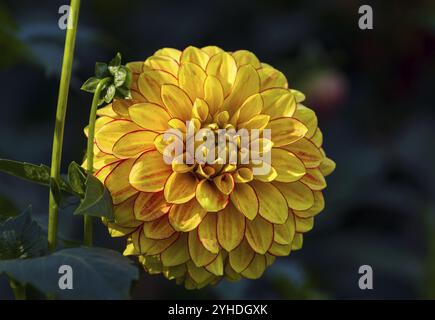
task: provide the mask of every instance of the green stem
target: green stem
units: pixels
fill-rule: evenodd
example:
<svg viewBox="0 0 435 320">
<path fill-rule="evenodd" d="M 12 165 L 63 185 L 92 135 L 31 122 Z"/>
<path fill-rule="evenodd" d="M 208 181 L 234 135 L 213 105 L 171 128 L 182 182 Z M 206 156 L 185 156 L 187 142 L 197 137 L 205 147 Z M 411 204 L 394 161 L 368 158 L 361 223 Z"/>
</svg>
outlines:
<svg viewBox="0 0 435 320">
<path fill-rule="evenodd" d="M 72 19 L 72 23 L 68 24 L 72 27 L 67 29 L 63 60 L 59 92 L 56 115 L 56 120 L 53 140 L 51 169 L 51 177 L 59 182 L 60 178 L 60 171 L 63 139 L 68 97 L 74 51 L 80 4 L 80 0 L 71 0 L 69 19 Z M 58 213 L 59 209 L 52 192 L 50 192 L 49 203 L 48 241 L 50 250 L 55 250 L 57 242 L 57 235 Z"/>
<path fill-rule="evenodd" d="M 11 289 L 12 289 L 16 300 L 25 300 L 26 298 L 26 287 L 15 281 L 14 279 L 10 278 L 9 282 L 10 284 Z"/>
<path fill-rule="evenodd" d="M 94 146 L 95 126 L 97 109 L 99 104 L 101 92 L 105 86 L 112 78 L 103 78 L 98 84 L 94 93 L 89 119 L 87 149 L 86 157 L 87 161 L 87 166 L 86 170 L 88 174 L 93 174 L 93 169 L 94 151 L 93 153 Z M 88 215 L 84 215 L 84 245 L 88 246 L 92 246 L 92 238 L 93 236 L 92 231 L 93 227 L 92 222 L 92 217 Z"/>
</svg>

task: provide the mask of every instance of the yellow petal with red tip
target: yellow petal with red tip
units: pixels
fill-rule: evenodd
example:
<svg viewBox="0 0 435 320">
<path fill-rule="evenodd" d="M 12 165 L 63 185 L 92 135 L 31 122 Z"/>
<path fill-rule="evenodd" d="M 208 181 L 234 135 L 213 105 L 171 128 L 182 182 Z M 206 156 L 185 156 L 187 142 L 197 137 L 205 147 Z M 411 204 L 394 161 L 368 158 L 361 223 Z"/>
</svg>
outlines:
<svg viewBox="0 0 435 320">
<path fill-rule="evenodd" d="M 130 132 L 141 130 L 144 130 L 133 122 L 128 120 L 123 120 L 119 119 L 105 124 L 95 133 L 95 140 L 97 145 L 100 150 L 106 153 L 111 154 L 114 145 L 121 137 Z"/>
<path fill-rule="evenodd" d="M 296 109 L 296 101 L 294 96 L 285 89 L 270 89 L 261 93 L 263 101 L 263 113 L 269 115 L 271 118 L 271 120 L 279 118 L 287 117 L 291 117 L 294 113 Z"/>
<path fill-rule="evenodd" d="M 263 91 L 272 88 L 287 88 L 288 86 L 287 80 L 283 73 L 269 66 L 263 66 L 263 67 L 257 70 L 260 77 L 260 82 L 261 84 L 259 89 Z"/>
<path fill-rule="evenodd" d="M 178 75 L 178 79 L 180 88 L 184 90 L 190 97 L 191 101 L 195 101 L 196 98 L 204 98 L 204 83 L 207 76 L 204 70 L 196 64 L 187 62 L 182 64 L 181 64 Z"/>
<path fill-rule="evenodd" d="M 161 70 L 157 70 L 145 68 L 139 77 L 138 81 L 138 85 L 140 92 L 149 102 L 157 104 L 162 105 L 161 93 L 161 87 L 166 84 L 177 85 L 178 81 L 176 77 L 169 73 Z"/>
<path fill-rule="evenodd" d="M 122 162 L 109 174 L 105 181 L 105 185 L 110 192 L 112 198 L 113 204 L 119 204 L 133 195 L 137 193 L 137 192 L 130 184 L 128 180 L 128 176 L 134 163 L 134 159 L 130 159 Z"/>
<path fill-rule="evenodd" d="M 168 121 L 171 119 L 170 116 L 164 108 L 158 105 L 151 103 L 139 103 L 133 105 L 129 107 L 129 113 L 133 121 L 140 126 L 146 129 L 156 131 L 163 131 L 168 129 Z"/>
<path fill-rule="evenodd" d="M 164 190 L 164 194 L 166 199 L 169 203 L 179 204 L 188 202 L 190 200 L 195 197 L 195 192 L 198 181 L 196 177 L 192 174 L 188 173 L 181 173 L 173 172 L 166 182 Z"/>
<path fill-rule="evenodd" d="M 161 91 L 162 99 L 166 108 L 170 114 L 174 117 L 185 121 L 190 119 L 192 108 L 192 102 L 186 93 L 181 89 L 177 86 L 173 85 L 163 85 Z"/>
<path fill-rule="evenodd" d="M 113 153 L 116 157 L 121 158 L 130 158 L 138 155 L 141 153 L 155 149 L 154 142 L 155 138 L 157 137 L 157 133 L 150 131 L 143 130 L 139 131 L 135 131 L 128 133 L 123 136 L 114 144 L 113 149 Z"/>
<path fill-rule="evenodd" d="M 248 242 L 254 251 L 260 254 L 266 253 L 272 243 L 274 235 L 273 225 L 269 222 L 264 219 L 260 216 L 257 216 L 253 221 L 247 221 L 246 232 L 245 231 L 246 238 Z"/>
<path fill-rule="evenodd" d="M 223 105 L 224 97 L 224 93 L 222 85 L 220 81 L 214 76 L 208 75 L 205 81 L 204 86 L 204 99 L 207 103 L 209 107 L 209 112 L 211 116 L 217 113 L 219 109 Z"/>
<path fill-rule="evenodd" d="M 244 239 L 237 248 L 236 247 L 233 251 L 229 252 L 229 262 L 231 265 L 232 269 L 238 273 L 240 273 L 247 268 L 254 258 L 255 254 L 255 253 L 250 246 L 246 240 L 247 239 Z"/>
<path fill-rule="evenodd" d="M 223 194 L 228 195 L 233 191 L 234 186 L 234 182 L 233 178 L 229 173 L 225 173 L 218 176 L 213 179 L 214 182 L 216 186 Z"/>
<path fill-rule="evenodd" d="M 196 228 L 201 222 L 203 218 L 207 213 L 198 203 L 195 198 L 186 203 L 173 205 L 169 213 L 169 221 L 176 231 L 187 232 L 192 230 Z"/>
<path fill-rule="evenodd" d="M 323 159 L 323 155 L 321 153 L 319 148 L 312 142 L 305 138 L 303 138 L 289 145 L 282 147 L 285 149 L 290 151 L 300 159 L 304 162 L 305 167 L 310 168 L 314 168 L 318 167 Z"/>
<path fill-rule="evenodd" d="M 188 246 L 189 244 L 189 252 L 193 262 L 197 267 L 201 267 L 209 264 L 216 258 L 217 254 L 214 254 L 207 250 L 202 244 L 199 238 L 198 231 L 194 230 L 189 233 Z"/>
<path fill-rule="evenodd" d="M 172 48 L 163 48 L 158 50 L 153 54 L 156 56 L 166 56 L 171 58 L 177 61 L 178 63 L 180 60 L 180 59 L 182 52 L 179 50 Z"/>
<path fill-rule="evenodd" d="M 311 138 L 315 133 L 317 129 L 318 122 L 317 117 L 314 111 L 307 107 L 301 104 L 298 104 L 295 113 L 293 117 L 301 121 L 306 126 L 308 130 L 306 134 L 306 138 Z"/>
<path fill-rule="evenodd" d="M 325 179 L 322 173 L 319 169 L 315 168 L 316 169 L 307 169 L 305 174 L 301 180 L 301 182 L 305 183 L 307 185 L 313 190 L 317 191 L 322 190 L 327 187 Z"/>
<path fill-rule="evenodd" d="M 141 221 L 147 222 L 148 221 L 153 221 L 165 215 L 169 212 L 170 206 L 166 201 L 163 195 L 163 192 L 151 193 L 140 192 L 134 203 L 134 214 L 135 218 Z"/>
<path fill-rule="evenodd" d="M 219 190 L 213 182 L 206 180 L 201 180 L 197 186 L 196 191 L 196 198 L 203 208 L 209 212 L 216 212 L 225 208 L 228 202 L 228 196 L 219 191 Z"/>
<path fill-rule="evenodd" d="M 283 224 L 275 224 L 274 227 L 274 234 L 273 241 L 281 245 L 288 245 L 292 243 L 295 233 L 296 228 L 295 223 L 295 218 L 292 213 L 289 213 L 289 215 L 287 221 Z"/>
<path fill-rule="evenodd" d="M 301 122 L 293 118 L 284 117 L 282 118 L 277 118 L 269 122 L 266 128 L 271 130 L 271 137 L 275 147 L 278 147 L 290 144 L 296 141 L 302 139 L 306 135 L 307 131 L 307 127 Z"/>
<path fill-rule="evenodd" d="M 252 52 L 245 50 L 239 50 L 232 53 L 232 55 L 237 62 L 237 66 L 240 67 L 248 64 L 257 69 L 261 67 L 261 64 L 259 60 Z"/>
<path fill-rule="evenodd" d="M 289 208 L 296 210 L 306 210 L 313 206 L 314 202 L 314 195 L 312 190 L 308 186 L 298 181 L 297 182 L 287 183 L 275 182 L 273 183 L 280 191 L 286 199 Z"/>
<path fill-rule="evenodd" d="M 172 171 L 172 168 L 164 162 L 161 154 L 157 151 L 149 151 L 144 153 L 137 159 L 132 168 L 129 177 L 130 184 L 138 190 L 146 192 L 155 192 L 163 190 L 166 181 Z"/>
<path fill-rule="evenodd" d="M 173 75 L 173 76 L 177 76 L 179 67 L 177 61 L 170 57 L 166 56 L 151 56 L 146 60 L 144 64 L 148 67 L 154 69 L 162 70 L 167 72 Z"/>
<path fill-rule="evenodd" d="M 272 167 L 276 170 L 277 174 L 276 181 L 283 182 L 293 182 L 301 179 L 305 175 L 306 171 L 305 167 L 302 161 L 298 158 L 292 153 L 286 150 L 278 148 L 273 148 L 271 156 L 272 156 Z"/>
<path fill-rule="evenodd" d="M 207 74 L 216 77 L 219 81 L 223 89 L 223 95 L 226 97 L 231 91 L 231 89 L 235 81 L 237 73 L 237 66 L 236 62 L 232 56 L 226 52 L 222 52 L 211 57 L 207 65 L 206 70 Z"/>
<path fill-rule="evenodd" d="M 162 263 L 166 266 L 175 266 L 184 263 L 189 260 L 190 256 L 189 256 L 187 239 L 188 237 L 187 233 L 182 233 L 179 237 L 174 243 L 161 253 L 161 259 Z"/>
<path fill-rule="evenodd" d="M 220 246 L 217 237 L 217 218 L 216 214 L 212 213 L 208 213 L 203 219 L 201 223 L 198 228 L 198 235 L 201 242 L 206 249 L 211 252 L 216 254 L 220 251 Z"/>
<path fill-rule="evenodd" d="M 288 209 L 286 200 L 279 190 L 271 184 L 257 181 L 254 181 L 249 184 L 254 188 L 257 195 L 259 202 L 259 212 L 261 216 L 267 220 L 272 223 L 280 224 L 284 223 L 287 219 L 288 215 Z"/>
<path fill-rule="evenodd" d="M 263 101 L 261 95 L 259 94 L 255 94 L 246 99 L 245 101 L 240 108 L 237 113 L 238 113 L 238 122 L 241 123 L 249 121 L 250 119 L 259 114 L 262 112 L 263 105 Z"/>
<path fill-rule="evenodd" d="M 198 48 L 191 46 L 189 46 L 182 52 L 180 60 L 181 64 L 188 62 L 194 63 L 201 67 L 204 71 L 206 67 L 209 60 L 209 58 L 208 54 L 202 51 Z"/>
<path fill-rule="evenodd" d="M 130 117 L 129 114 L 128 109 L 131 105 L 135 103 L 136 102 L 132 99 L 114 99 L 112 102 L 112 106 L 114 111 L 120 116 L 125 118 L 129 118 Z"/>
<path fill-rule="evenodd" d="M 136 196 L 132 196 L 132 197 L 125 201 L 119 204 L 114 206 L 114 211 L 115 221 L 116 225 L 123 227 L 134 228 L 138 227 L 141 223 L 141 221 L 137 221 L 135 218 L 133 210 L 134 203 L 136 200 Z"/>
<path fill-rule="evenodd" d="M 245 100 L 250 96 L 254 94 L 259 92 L 260 86 L 260 82 L 258 74 L 254 68 L 250 65 L 245 65 L 239 68 L 232 90 L 229 96 L 224 100 L 223 110 L 225 110 L 232 114 L 239 109 Z"/>
<path fill-rule="evenodd" d="M 336 165 L 334 161 L 329 158 L 327 158 L 325 157 L 319 167 L 319 168 L 324 176 L 327 176 L 332 173 L 335 169 Z"/>
<path fill-rule="evenodd" d="M 256 194 L 253 188 L 247 183 L 237 184 L 231 194 L 230 198 L 235 207 L 242 213 L 250 220 L 253 220 L 256 216 L 258 212 L 259 206 L 258 199 Z"/>
<path fill-rule="evenodd" d="M 140 73 L 142 71 L 143 65 L 143 61 L 134 61 L 126 64 L 126 67 L 133 73 Z"/>
<path fill-rule="evenodd" d="M 229 252 L 238 246 L 242 240 L 244 235 L 245 225 L 245 219 L 244 215 L 239 212 L 233 205 L 229 205 L 223 210 L 217 213 L 217 236 L 219 243 L 223 248 Z"/>
<path fill-rule="evenodd" d="M 165 250 L 176 241 L 180 237 L 176 232 L 170 237 L 166 239 L 158 240 L 151 239 L 146 237 L 143 231 L 143 228 L 139 228 L 133 233 L 131 238 L 136 250 L 141 254 L 155 255 L 161 253 Z"/>
<path fill-rule="evenodd" d="M 175 231 L 171 225 L 170 224 L 167 216 L 165 216 L 161 218 L 150 222 L 146 222 L 143 224 L 143 228 L 145 236 L 151 239 L 159 240 L 163 239 L 167 239 L 175 233 Z"/>
<path fill-rule="evenodd" d="M 250 264 L 242 273 L 243 276 L 249 279 L 257 279 L 261 277 L 264 272 L 266 268 L 266 259 L 264 255 L 262 255 L 256 254 L 254 258 Z"/>
<path fill-rule="evenodd" d="M 112 103 L 107 105 L 97 110 L 97 116 L 103 117 L 102 116 L 113 118 L 119 118 L 119 116 L 113 109 Z"/>
</svg>

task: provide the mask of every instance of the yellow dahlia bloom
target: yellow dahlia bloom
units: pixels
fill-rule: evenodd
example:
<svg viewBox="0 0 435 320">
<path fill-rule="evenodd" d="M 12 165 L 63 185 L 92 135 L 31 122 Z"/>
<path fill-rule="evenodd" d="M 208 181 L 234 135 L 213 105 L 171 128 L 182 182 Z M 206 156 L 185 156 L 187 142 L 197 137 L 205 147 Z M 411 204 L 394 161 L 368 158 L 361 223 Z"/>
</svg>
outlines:
<svg viewBox="0 0 435 320">
<path fill-rule="evenodd" d="M 168 48 L 161 49 L 143 62 L 134 62 L 127 65 L 133 73 L 132 100 L 116 100 L 99 110 L 95 138 L 95 175 L 106 185 L 113 199 L 115 221 L 107 224 L 112 236 L 126 236 L 128 240 L 125 255 L 137 255 L 146 270 L 152 274 L 161 273 L 169 279 L 173 279 L 189 288 L 200 288 L 224 278 L 235 280 L 242 278 L 258 279 L 277 256 L 288 256 L 290 252 L 301 248 L 304 233 L 312 229 L 315 216 L 324 209 L 322 190 L 326 187 L 325 176 L 334 171 L 335 163 L 326 157 L 322 145 L 322 135 L 314 112 L 302 104 L 305 95 L 288 87 L 286 77 L 268 64 L 261 63 L 253 53 L 243 50 L 228 53 L 214 46 L 199 49 L 191 46 L 182 51 Z M 271 130 L 271 139 L 259 138 L 263 143 L 262 152 L 271 151 L 271 167 L 267 174 L 255 175 L 253 170 L 259 163 L 242 163 L 239 149 L 236 163 L 227 164 L 195 162 L 187 165 L 175 159 L 169 164 L 163 160 L 168 143 L 178 139 L 184 147 L 183 151 L 186 158 L 186 122 L 196 132 L 202 128 L 216 130 L 222 128 Z M 183 133 L 168 141 L 164 134 L 170 129 L 176 129 Z"/>
</svg>

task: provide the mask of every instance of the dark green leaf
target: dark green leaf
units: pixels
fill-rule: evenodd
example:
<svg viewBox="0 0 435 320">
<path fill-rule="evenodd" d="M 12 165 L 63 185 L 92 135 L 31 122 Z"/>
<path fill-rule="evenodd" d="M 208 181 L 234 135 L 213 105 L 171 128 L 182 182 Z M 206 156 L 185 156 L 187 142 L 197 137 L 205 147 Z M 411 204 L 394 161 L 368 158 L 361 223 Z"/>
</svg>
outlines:
<svg viewBox="0 0 435 320">
<path fill-rule="evenodd" d="M 74 215 L 88 215 L 96 217 L 104 217 L 111 221 L 114 219 L 113 209 L 112 204 L 112 200 L 109 192 L 101 182 L 97 178 L 92 175 L 88 175 L 86 182 L 86 189 L 84 198 L 81 202 L 80 206 L 75 210 Z"/>
<path fill-rule="evenodd" d="M 78 195 L 83 196 L 84 196 L 86 187 L 86 176 L 87 176 L 85 171 L 80 165 L 73 161 L 73 162 L 70 163 L 68 170 L 68 178 L 71 189 L 75 191 Z"/>
<path fill-rule="evenodd" d="M 53 294 L 56 298 L 65 299 L 121 299 L 128 298 L 132 281 L 138 279 L 138 270 L 131 260 L 112 250 L 100 248 L 85 248 L 69 248 L 58 251 L 50 255 L 33 259 L 19 260 L 0 261 L 0 273 L 3 272 L 22 284 L 30 284 L 35 288 L 46 294 Z M 73 289 L 60 290 L 59 285 L 62 275 L 58 269 L 63 265 L 71 266 L 73 273 Z"/>
<path fill-rule="evenodd" d="M 115 73 L 114 76 L 114 83 L 115 87 L 121 87 L 124 83 L 127 77 L 128 72 L 127 71 L 125 67 L 121 66 Z"/>
<path fill-rule="evenodd" d="M 100 79 L 96 77 L 91 77 L 82 85 L 81 90 L 91 93 L 94 93 L 98 84 L 99 83 L 101 79 Z"/>
<path fill-rule="evenodd" d="M 96 62 L 95 69 L 95 73 L 96 77 L 101 79 L 109 75 L 108 66 L 106 63 L 98 62 Z"/>
<path fill-rule="evenodd" d="M 41 256 L 47 252 L 47 240 L 44 233 L 38 223 L 31 218 L 31 208 L 29 208 L 19 215 L 8 219 L 0 224 L 0 260 L 13 259 L 23 259 Z"/>
<path fill-rule="evenodd" d="M 122 99 L 130 99 L 132 98 L 130 90 L 123 87 L 118 87 L 116 91 L 116 97 Z"/>
<path fill-rule="evenodd" d="M 107 89 L 107 91 L 104 97 L 104 101 L 107 103 L 110 103 L 114 97 L 116 92 L 116 88 L 115 85 L 110 85 Z"/>
<path fill-rule="evenodd" d="M 0 159 L 0 172 L 4 172 L 19 178 L 46 186 L 50 186 L 50 168 L 44 165 L 37 165 L 24 162 L 19 162 L 11 160 L 4 159 Z M 60 188 L 64 191 L 74 193 L 69 186 L 65 181 L 61 179 L 60 184 Z"/>
<path fill-rule="evenodd" d="M 114 58 L 110 61 L 108 69 L 112 75 L 115 75 L 116 72 L 119 68 L 121 64 L 121 60 L 122 58 L 120 53 L 118 52 Z"/>
</svg>

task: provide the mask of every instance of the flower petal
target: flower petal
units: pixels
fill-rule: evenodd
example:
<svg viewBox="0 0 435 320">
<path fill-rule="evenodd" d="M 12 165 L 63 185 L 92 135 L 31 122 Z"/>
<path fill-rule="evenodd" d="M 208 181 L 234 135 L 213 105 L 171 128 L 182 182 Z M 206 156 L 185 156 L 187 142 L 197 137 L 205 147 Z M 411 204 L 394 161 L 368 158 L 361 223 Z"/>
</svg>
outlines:
<svg viewBox="0 0 435 320">
<path fill-rule="evenodd" d="M 171 206 L 167 203 L 163 195 L 163 192 L 151 192 L 153 193 L 140 192 L 134 203 L 134 214 L 135 218 L 139 220 L 144 222 L 153 221 L 159 218 L 168 213 Z"/>
<path fill-rule="evenodd" d="M 180 88 L 184 90 L 190 97 L 191 101 L 195 101 L 196 98 L 200 98 L 204 97 L 204 83 L 207 76 L 205 72 L 198 64 L 186 62 L 181 64 L 178 75 L 178 79 Z"/>
<path fill-rule="evenodd" d="M 161 55 L 155 56 L 157 55 L 153 55 L 145 60 L 144 65 L 150 68 L 155 69 L 166 71 L 174 76 L 177 76 L 179 67 L 177 61 L 170 57 Z"/>
<path fill-rule="evenodd" d="M 289 183 L 275 182 L 273 183 L 280 191 L 286 199 L 289 208 L 296 210 L 306 210 L 312 207 L 314 203 L 314 196 L 312 190 L 308 186 L 298 181 L 296 182 Z"/>
<path fill-rule="evenodd" d="M 207 65 L 206 70 L 207 74 L 216 77 L 219 81 L 223 89 L 223 95 L 226 96 L 230 93 L 232 87 L 235 81 L 237 73 L 237 66 L 236 62 L 232 56 L 226 52 L 222 52 L 215 55 L 211 57 Z"/>
<path fill-rule="evenodd" d="M 159 219 L 154 220 L 149 222 L 145 222 L 143 225 L 144 235 L 148 238 L 157 240 L 166 239 L 172 236 L 175 232 L 173 228 L 170 224 L 167 216 L 164 216 Z"/>
<path fill-rule="evenodd" d="M 260 81 L 261 85 L 260 87 L 261 91 L 263 91 L 272 88 L 283 88 L 287 89 L 288 87 L 288 83 L 286 78 L 284 74 L 281 72 L 270 66 L 263 64 L 262 68 L 258 69 L 257 71 L 260 77 Z"/>
<path fill-rule="evenodd" d="M 198 182 L 197 178 L 193 174 L 189 173 L 181 173 L 173 172 L 166 182 L 165 184 L 164 193 L 166 199 L 169 203 L 173 203 L 178 204 L 185 203 L 195 197 L 195 193 Z"/>
<path fill-rule="evenodd" d="M 211 252 L 216 254 L 220 251 L 220 246 L 217 237 L 217 218 L 216 214 L 212 213 L 208 213 L 203 219 L 201 223 L 198 228 L 198 235 L 201 242 L 206 249 Z"/>
<path fill-rule="evenodd" d="M 244 239 L 239 245 L 239 246 L 229 253 L 229 262 L 234 271 L 238 273 L 240 273 L 247 268 L 254 258 L 255 257 L 255 253 L 252 249 L 248 243 L 246 239 Z"/>
<path fill-rule="evenodd" d="M 295 218 L 296 224 L 296 232 L 301 233 L 305 233 L 311 230 L 313 230 L 312 229 L 314 225 L 314 217 L 306 218 L 301 218 L 296 216 Z"/>
<path fill-rule="evenodd" d="M 164 266 L 175 266 L 184 263 L 189 260 L 188 243 L 187 244 L 188 236 L 186 233 L 181 233 L 178 239 L 174 243 L 161 253 L 161 260 Z"/>
<path fill-rule="evenodd" d="M 246 65 L 250 65 L 256 69 L 261 67 L 261 64 L 258 58 L 252 52 L 245 50 L 240 50 L 233 52 L 232 55 L 236 61 L 239 68 L 242 66 Z"/>
<path fill-rule="evenodd" d="M 274 234 L 273 241 L 281 245 L 288 245 L 292 243 L 295 233 L 296 228 L 295 223 L 295 218 L 293 214 L 289 213 L 289 215 L 287 221 L 283 224 L 275 224 L 274 227 Z"/>
<path fill-rule="evenodd" d="M 223 194 L 228 195 L 233 191 L 234 185 L 235 184 L 232 176 L 228 173 L 224 173 L 214 178 L 213 181 L 218 189 L 223 193 Z"/>
<path fill-rule="evenodd" d="M 188 243 L 189 247 L 189 252 L 193 262 L 197 267 L 201 267 L 209 264 L 216 258 L 217 254 L 213 254 L 204 247 L 199 238 L 197 230 L 194 230 L 189 233 Z"/>
<path fill-rule="evenodd" d="M 195 198 L 186 203 L 173 205 L 169 213 L 169 221 L 176 231 L 185 232 L 191 231 L 197 227 L 201 222 L 204 217 L 207 213 L 198 203 Z"/>
<path fill-rule="evenodd" d="M 264 255 L 262 255 L 256 254 L 254 258 L 250 264 L 242 273 L 242 274 L 245 278 L 252 279 L 257 279 L 261 277 L 264 272 L 266 268 L 266 259 Z"/>
<path fill-rule="evenodd" d="M 302 248 L 303 244 L 303 235 L 300 233 L 296 233 L 294 239 L 292 243 L 292 250 L 298 250 Z"/>
<path fill-rule="evenodd" d="M 314 199 L 314 205 L 310 208 L 306 210 L 302 211 L 300 211 L 294 210 L 294 214 L 302 218 L 308 218 L 314 216 L 318 214 L 324 209 L 325 205 L 324 199 L 323 195 L 321 191 L 313 191 Z"/>
<path fill-rule="evenodd" d="M 105 124 L 95 133 L 95 141 L 97 145 L 100 150 L 106 153 L 111 154 L 114 145 L 121 137 L 130 132 L 142 130 L 142 128 L 138 126 L 133 122 L 129 120 L 118 119 Z"/>
<path fill-rule="evenodd" d="M 326 181 L 322 173 L 319 169 L 315 168 L 316 169 L 307 169 L 305 174 L 301 180 L 304 183 L 313 190 L 318 191 L 322 190 L 327 187 Z"/>
<path fill-rule="evenodd" d="M 182 52 L 180 60 L 181 64 L 188 62 L 194 63 L 201 67 L 204 71 L 206 67 L 209 60 L 209 55 L 204 52 L 200 49 L 193 46 L 189 46 Z"/>
<path fill-rule="evenodd" d="M 274 235 L 274 229 L 272 224 L 264 219 L 260 216 L 257 216 L 253 221 L 247 221 L 246 230 L 245 235 L 248 242 L 254 251 L 260 254 L 265 254 L 270 247 L 272 243 Z"/>
<path fill-rule="evenodd" d="M 193 104 L 188 95 L 181 89 L 175 85 L 163 85 L 161 90 L 161 94 L 163 102 L 166 107 L 169 113 L 174 117 L 185 121 L 190 120 L 191 113 Z"/>
<path fill-rule="evenodd" d="M 172 171 L 172 168 L 164 162 L 162 156 L 158 151 L 154 150 L 155 151 L 148 151 L 144 153 L 137 159 L 132 168 L 129 177 L 130 184 L 138 190 L 146 192 L 155 192 L 163 190 L 166 181 Z"/>
<path fill-rule="evenodd" d="M 319 168 L 324 176 L 327 176 L 332 173 L 335 169 L 336 165 L 334 161 L 326 157 L 325 157 L 319 167 Z"/>
<path fill-rule="evenodd" d="M 323 156 L 320 151 L 318 147 L 316 147 L 309 139 L 303 138 L 299 140 L 288 145 L 283 147 L 285 149 L 290 151 L 299 158 L 303 162 L 305 167 L 310 168 L 314 168 L 318 167 L 323 159 Z"/>
<path fill-rule="evenodd" d="M 262 112 L 263 105 L 263 101 L 261 95 L 257 93 L 253 95 L 246 99 L 240 108 L 237 113 L 238 115 L 238 120 L 237 118 L 238 123 L 241 123 L 249 121 L 250 119 L 259 114 Z"/>
<path fill-rule="evenodd" d="M 223 248 L 229 252 L 238 246 L 242 240 L 244 236 L 245 224 L 245 218 L 233 205 L 229 205 L 223 210 L 217 213 L 217 236 L 219 243 Z"/>
<path fill-rule="evenodd" d="M 272 148 L 272 155 L 271 153 L 272 161 L 272 167 L 276 170 L 277 174 L 276 181 L 285 182 L 293 182 L 301 179 L 305 175 L 306 171 L 305 167 L 301 160 L 292 153 L 286 150 L 278 148 Z"/>
<path fill-rule="evenodd" d="M 287 203 L 283 195 L 279 191 L 279 190 L 270 183 L 266 183 L 257 181 L 252 181 L 254 182 L 249 183 L 254 189 L 257 195 L 259 202 L 259 214 L 268 221 L 272 223 L 280 224 L 284 223 L 287 219 L 288 215 L 288 210 Z"/>
<path fill-rule="evenodd" d="M 180 50 L 172 48 L 163 48 L 158 50 L 153 54 L 156 56 L 166 56 L 171 58 L 178 62 L 180 61 L 181 53 L 182 53 Z"/>
<path fill-rule="evenodd" d="M 232 192 L 230 197 L 232 202 L 237 209 L 246 216 L 249 220 L 253 220 L 256 216 L 259 208 L 259 204 L 257 196 L 254 190 L 250 185 L 246 183 L 237 184 Z"/>
<path fill-rule="evenodd" d="M 157 70 L 145 68 L 143 72 L 139 75 L 138 84 L 139 90 L 140 92 L 148 102 L 154 103 L 162 105 L 161 93 L 161 89 L 162 85 L 167 84 L 178 85 L 178 80 L 174 76 L 167 72 L 161 70 Z"/>
<path fill-rule="evenodd" d="M 223 256 L 223 252 L 221 251 L 213 261 L 213 262 L 206 266 L 206 270 L 212 273 L 217 276 L 221 276 L 223 275 L 224 267 L 223 263 L 224 259 Z"/>
<path fill-rule="evenodd" d="M 311 138 L 314 134 L 317 128 L 318 122 L 317 117 L 314 111 L 307 107 L 301 104 L 297 104 L 297 108 L 293 116 L 295 118 L 302 122 L 307 128 L 308 129 L 306 135 L 307 138 Z"/>
<path fill-rule="evenodd" d="M 138 192 L 130 185 L 128 180 L 128 176 L 135 160 L 133 159 L 128 159 L 120 163 L 107 177 L 105 181 L 105 185 L 110 192 L 112 198 L 113 204 L 118 204 L 124 201 L 129 198 Z"/>
<path fill-rule="evenodd" d="M 208 180 L 201 180 L 197 186 L 196 191 L 196 198 L 203 208 L 209 212 L 216 212 L 225 208 L 228 202 L 228 196 L 219 191 L 219 190 L 214 183 Z"/>
<path fill-rule="evenodd" d="M 271 130 L 271 139 L 273 142 L 275 147 L 278 147 L 290 144 L 298 140 L 303 138 L 307 133 L 307 129 L 305 125 L 301 122 L 293 118 L 284 117 L 282 118 L 277 118 L 269 122 L 266 128 Z"/>
<path fill-rule="evenodd" d="M 217 54 L 225 51 L 216 46 L 204 46 L 206 47 L 202 47 L 201 50 L 208 54 L 211 57 L 216 54 Z"/>
<path fill-rule="evenodd" d="M 271 118 L 271 120 L 284 117 L 292 117 L 296 109 L 296 101 L 294 95 L 288 92 L 288 90 L 282 89 L 270 89 L 262 92 L 261 94 L 263 101 L 263 113 L 269 115 Z"/>
<path fill-rule="evenodd" d="M 164 131 L 168 129 L 168 121 L 171 119 L 170 116 L 164 108 L 156 104 L 150 103 L 139 103 L 133 105 L 129 107 L 129 113 L 132 120 L 137 124 L 143 128 L 150 130 L 157 131 Z"/>
<path fill-rule="evenodd" d="M 113 146 L 113 154 L 117 157 L 121 159 L 126 158 L 131 158 L 136 156 L 143 152 L 148 151 L 155 149 L 154 143 L 157 133 L 150 131 L 145 130 L 136 131 L 130 132 L 121 137 Z"/>
</svg>

